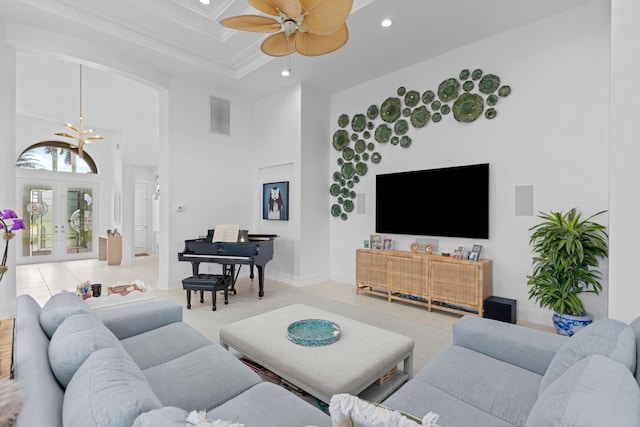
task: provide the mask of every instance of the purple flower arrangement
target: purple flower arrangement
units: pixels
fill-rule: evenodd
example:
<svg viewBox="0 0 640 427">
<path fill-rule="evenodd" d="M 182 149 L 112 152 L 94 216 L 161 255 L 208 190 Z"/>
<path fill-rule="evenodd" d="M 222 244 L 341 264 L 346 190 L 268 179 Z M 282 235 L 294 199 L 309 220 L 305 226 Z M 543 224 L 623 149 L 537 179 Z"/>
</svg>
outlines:
<svg viewBox="0 0 640 427">
<path fill-rule="evenodd" d="M 1 263 L 0 264 L 0 282 L 8 268 L 6 264 L 8 253 L 8 248 L 9 242 L 15 235 L 14 231 L 24 229 L 26 228 L 22 219 L 18 218 L 17 214 L 13 210 L 7 209 L 5 210 L 0 210 L 0 230 L 3 230 L 3 237 L 5 241 L 5 247 Z"/>
</svg>

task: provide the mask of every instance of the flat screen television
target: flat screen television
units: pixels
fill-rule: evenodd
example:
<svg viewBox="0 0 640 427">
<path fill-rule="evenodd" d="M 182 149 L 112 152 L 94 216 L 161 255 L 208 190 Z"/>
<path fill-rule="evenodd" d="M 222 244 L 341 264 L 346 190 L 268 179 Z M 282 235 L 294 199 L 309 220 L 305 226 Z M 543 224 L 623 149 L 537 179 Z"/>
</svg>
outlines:
<svg viewBox="0 0 640 427">
<path fill-rule="evenodd" d="M 471 165 L 376 175 L 376 232 L 379 233 L 489 239 L 489 163 Z"/>
</svg>

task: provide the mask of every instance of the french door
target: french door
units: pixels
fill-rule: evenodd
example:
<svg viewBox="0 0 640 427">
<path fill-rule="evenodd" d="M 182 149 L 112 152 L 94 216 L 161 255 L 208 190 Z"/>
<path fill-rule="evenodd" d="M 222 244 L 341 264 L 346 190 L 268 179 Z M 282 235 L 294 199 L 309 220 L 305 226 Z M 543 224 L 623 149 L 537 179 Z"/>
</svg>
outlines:
<svg viewBox="0 0 640 427">
<path fill-rule="evenodd" d="M 99 212 L 96 208 L 97 193 L 96 185 L 84 182 L 44 181 L 37 182 L 24 180 L 19 180 L 21 206 L 18 216 L 24 219 L 25 229 L 21 234 L 22 240 L 21 250 L 17 255 L 17 263 L 30 263 L 60 261 L 96 257 L 96 239 L 94 239 L 94 213 Z"/>
</svg>

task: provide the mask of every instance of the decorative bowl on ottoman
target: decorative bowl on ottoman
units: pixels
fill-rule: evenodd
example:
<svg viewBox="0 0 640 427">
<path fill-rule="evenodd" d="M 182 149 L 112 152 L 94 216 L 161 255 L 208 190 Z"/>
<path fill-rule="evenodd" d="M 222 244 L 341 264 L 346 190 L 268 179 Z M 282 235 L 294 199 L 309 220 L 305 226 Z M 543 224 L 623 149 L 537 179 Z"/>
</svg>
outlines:
<svg viewBox="0 0 640 427">
<path fill-rule="evenodd" d="M 337 341 L 340 337 L 341 329 L 336 323 L 327 320 L 317 319 L 307 319 L 298 321 L 289 325 L 287 332 L 287 337 L 294 343 L 305 346 L 322 346 L 331 344 Z"/>
</svg>

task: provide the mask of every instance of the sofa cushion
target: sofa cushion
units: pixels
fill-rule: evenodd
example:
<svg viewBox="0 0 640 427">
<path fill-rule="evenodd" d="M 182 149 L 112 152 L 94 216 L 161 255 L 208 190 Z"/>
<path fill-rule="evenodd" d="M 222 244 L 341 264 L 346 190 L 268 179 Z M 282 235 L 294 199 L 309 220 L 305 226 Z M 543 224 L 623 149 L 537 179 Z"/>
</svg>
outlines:
<svg viewBox="0 0 640 427">
<path fill-rule="evenodd" d="M 617 320 L 609 318 L 604 318 L 589 325 L 578 332 L 566 341 L 551 362 L 548 369 L 543 378 L 540 388 L 540 393 L 544 392 L 547 387 L 563 374 L 566 370 L 577 362 L 590 355 L 599 354 L 609 357 L 625 365 L 631 372 L 635 372 L 636 359 L 635 336 L 633 330 L 626 324 Z"/>
<path fill-rule="evenodd" d="M 456 399 L 514 425 L 523 425 L 537 398 L 542 376 L 530 371 L 463 347 L 452 345 L 439 354 L 416 375 L 415 380 L 429 384 Z M 448 408 L 432 407 L 420 412 L 399 408 L 416 416 L 423 416 L 430 411 L 440 414 L 442 424 L 447 426 L 452 424 L 445 420 L 448 413 L 457 411 L 455 404 Z M 425 400 L 426 405 L 430 404 L 430 400 Z M 383 402 L 387 406 L 396 407 Z"/>
<path fill-rule="evenodd" d="M 232 354 L 217 344 L 211 344 L 159 365 L 144 370 L 144 374 L 155 393 L 164 406 L 172 406 L 182 408 L 188 411 L 197 410 L 209 410 L 234 397 L 261 381 L 260 377 Z"/>
<path fill-rule="evenodd" d="M 63 422 L 65 427 L 90 427 L 94 426 L 109 427 L 131 426 L 140 414 L 154 409 L 158 409 L 163 406 L 153 392 L 141 370 L 126 353 L 122 348 L 108 348 L 93 352 L 80 367 L 67 386 L 63 404 Z M 174 390 L 177 394 L 180 390 Z"/>
<path fill-rule="evenodd" d="M 159 327 L 137 335 L 121 340 L 123 347 L 136 363 L 143 370 L 156 366 L 184 355 L 204 346 L 210 345 L 211 341 L 195 329 L 184 322 L 175 322 L 165 326 Z"/>
<path fill-rule="evenodd" d="M 59 325 L 68 317 L 74 314 L 87 313 L 92 313 L 91 308 L 75 294 L 70 292 L 62 292 L 52 296 L 45 304 L 42 308 L 39 319 L 42 328 L 50 339 Z"/>
<path fill-rule="evenodd" d="M 61 323 L 52 336 L 48 350 L 50 365 L 57 379 L 63 387 L 67 386 L 72 377 L 85 360 L 95 351 L 103 348 L 122 347 L 119 341 L 93 313 L 84 313 L 70 316 Z"/>
<path fill-rule="evenodd" d="M 331 418 L 321 410 L 281 387 L 269 382 L 262 382 L 245 391 L 234 398 L 207 412 L 207 419 L 229 420 L 246 426 L 275 427 L 296 427 L 305 426 L 332 427 Z"/>
<path fill-rule="evenodd" d="M 596 354 L 580 360 L 557 379 L 541 394 L 530 414 L 525 427 L 545 427 L 549 426 L 588 427 L 640 426 L 640 390 L 633 376 L 627 367 L 607 357 Z"/>
<path fill-rule="evenodd" d="M 455 397 L 424 382 L 413 379 L 409 381 L 382 403 L 385 406 L 420 417 L 432 412 L 439 414 L 438 424 L 444 427 L 480 426 L 503 427 L 513 427 L 514 425 Z"/>
</svg>

